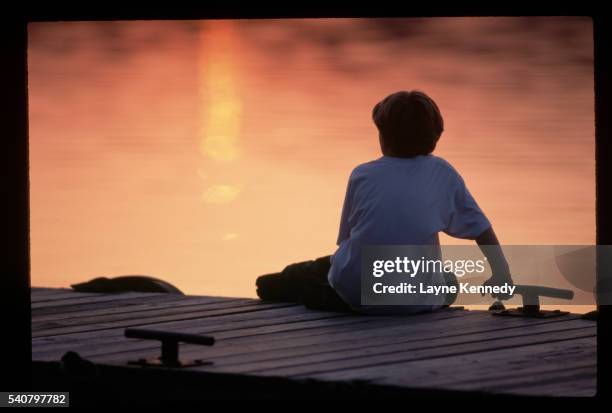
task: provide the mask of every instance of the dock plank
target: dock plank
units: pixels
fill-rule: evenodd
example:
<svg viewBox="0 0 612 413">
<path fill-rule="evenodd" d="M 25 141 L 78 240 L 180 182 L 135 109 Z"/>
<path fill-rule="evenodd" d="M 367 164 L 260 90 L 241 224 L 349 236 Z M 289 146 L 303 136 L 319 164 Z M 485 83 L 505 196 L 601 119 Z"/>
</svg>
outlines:
<svg viewBox="0 0 612 413">
<path fill-rule="evenodd" d="M 113 326 L 121 327 L 123 322 L 131 323 L 135 320 L 142 324 L 160 322 L 168 320 L 182 320 L 186 317 L 195 318 L 202 318 L 217 315 L 273 308 L 281 308 L 291 306 L 290 304 L 269 304 L 255 303 L 251 300 L 241 300 L 243 301 L 193 303 L 188 306 L 165 306 L 161 308 L 146 309 L 139 311 L 116 312 L 109 314 L 65 318 L 50 320 L 33 320 L 32 326 L 37 332 L 36 336 L 62 334 L 84 331 L 98 330 L 100 326 L 107 326 L 111 322 Z"/>
<path fill-rule="evenodd" d="M 220 369 L 234 373 L 264 373 L 268 375 L 298 376 L 370 365 L 382 366 L 387 364 L 436 357 L 440 355 L 459 355 L 469 352 L 490 351 L 497 348 L 516 347 L 536 342 L 544 343 L 571 338 L 593 337 L 595 333 L 593 327 L 581 327 L 565 330 L 554 328 L 550 331 L 527 334 L 521 331 L 501 332 L 480 332 L 469 335 L 438 339 L 428 338 L 428 340 L 375 345 L 352 349 L 317 352 L 285 352 L 284 357 L 276 358 L 268 357 L 261 361 L 251 354 L 247 354 L 227 360 L 219 360 L 214 366 L 206 367 L 206 371 L 216 371 Z"/>
<path fill-rule="evenodd" d="M 371 380 L 380 383 L 417 388 L 442 388 L 458 390 L 474 390 L 504 393 L 558 395 L 554 388 L 540 391 L 528 391 L 529 387 L 534 389 L 546 380 L 553 380 L 560 372 L 578 369 L 587 369 L 591 386 L 587 389 L 566 392 L 565 395 L 585 396 L 584 390 L 588 390 L 586 395 L 593 395 L 595 390 L 596 364 L 596 341 L 590 337 L 563 342 L 555 342 L 544 345 L 540 344 L 527 345 L 523 347 L 423 360 L 387 365 L 383 370 L 378 366 L 374 366 L 317 374 L 309 377 L 321 380 L 338 381 L 350 380 L 358 377 L 363 380 Z"/>
<path fill-rule="evenodd" d="M 32 293 L 32 350 L 35 361 L 57 361 L 67 351 L 75 351 L 97 363 L 113 366 L 126 366 L 126 360 L 159 355 L 159 343 L 124 338 L 125 327 L 141 327 L 188 333 L 213 335 L 218 343 L 212 347 L 182 345 L 182 356 L 210 360 L 215 364 L 189 369 L 200 374 L 226 373 L 256 377 L 278 377 L 298 383 L 304 380 L 350 383 L 356 381 L 413 389 L 440 389 L 512 394 L 592 396 L 596 387 L 596 323 L 580 319 L 578 315 L 546 319 L 533 319 L 493 317 L 486 311 L 443 310 L 427 314 L 408 316 L 363 316 L 312 310 L 290 303 L 267 303 L 252 299 L 186 296 L 151 293 L 124 293 L 118 294 L 78 293 L 67 289 L 33 288 Z"/>
<path fill-rule="evenodd" d="M 53 293 L 51 292 L 40 294 L 33 295 L 31 299 L 31 303 L 37 303 L 57 301 L 68 299 L 75 298 L 75 292 L 71 290 L 64 290 L 66 291 Z M 80 293 L 83 295 L 77 298 L 90 298 L 95 297 L 108 296 L 108 294 L 96 293 Z"/>
<path fill-rule="evenodd" d="M 87 315 L 90 311 L 101 310 L 111 311 L 114 309 L 122 309 L 122 311 L 130 311 L 127 307 L 140 305 L 170 303 L 179 303 L 183 300 L 180 296 L 172 294 L 157 296 L 149 296 L 123 297 L 117 300 L 90 303 L 86 301 L 54 307 L 50 306 L 32 309 L 32 318 L 41 316 L 44 317 L 51 317 L 56 316 L 69 318 L 81 315 Z"/>
<path fill-rule="evenodd" d="M 272 326 L 250 327 L 225 331 L 209 330 L 207 334 L 214 334 L 218 345 L 213 348 L 207 348 L 205 352 L 207 357 L 214 356 L 217 361 L 223 357 L 238 354 L 248 353 L 253 355 L 259 351 L 279 351 L 279 357 L 282 351 L 297 347 L 313 348 L 324 343 L 352 340 L 356 331 L 368 332 L 375 337 L 374 330 L 384 330 L 384 326 L 395 325 L 396 319 L 365 318 L 345 317 L 339 318 L 317 320 L 313 322 L 303 321 L 288 324 L 276 323 Z M 152 346 L 145 341 L 136 348 L 113 353 L 109 352 L 100 353 L 105 360 L 125 358 L 135 351 L 142 352 L 147 350 L 158 351 L 158 346 Z M 451 318 L 456 318 L 469 314 L 450 313 L 446 314 L 434 314 L 438 317 L 432 320 L 439 322 Z M 200 346 L 186 348 L 182 351 L 192 357 L 198 357 L 197 351 L 205 351 Z M 412 323 L 413 326 L 425 324 L 426 323 Z"/>
<path fill-rule="evenodd" d="M 139 326 L 198 334 L 214 334 L 217 339 L 269 335 L 278 340 L 281 333 L 285 331 L 300 331 L 313 337 L 321 329 L 328 326 L 338 332 L 344 325 L 350 327 L 358 323 L 360 329 L 365 329 L 364 325 L 390 326 L 397 323 L 397 317 L 354 317 L 343 314 L 311 311 L 305 312 L 303 306 L 281 312 L 276 311 L 236 317 L 231 315 L 212 317 L 208 320 L 181 322 L 166 323 L 154 325 L 137 324 Z M 143 345 L 134 344 L 134 340 L 124 340 L 117 343 L 123 336 L 123 329 L 110 329 L 103 331 L 67 334 L 33 339 L 34 350 L 38 352 L 40 347 L 44 348 L 49 347 L 49 341 L 54 342 L 53 351 L 77 348 L 89 355 L 97 354 L 101 351 L 108 353 L 119 347 L 121 351 L 137 348 L 141 350 L 148 348 L 158 349 L 157 343 L 147 342 Z M 452 316 L 458 317 L 470 315 L 473 313 L 460 311 L 441 311 L 410 319 L 414 323 L 423 323 Z M 97 353 L 90 353 L 90 347 L 97 348 Z M 86 348 L 82 347 L 80 343 L 85 343 Z"/>
<path fill-rule="evenodd" d="M 91 309 L 84 305 L 72 311 L 57 313 L 52 312 L 48 313 L 44 312 L 31 315 L 33 322 L 65 320 L 63 319 L 77 320 L 97 316 L 102 316 L 116 314 L 123 314 L 127 313 L 134 314 L 162 309 L 175 309 L 199 305 L 204 305 L 221 303 L 225 303 L 229 305 L 233 303 L 239 304 L 251 300 L 239 299 L 233 299 L 214 297 L 190 297 L 179 300 L 160 300 L 158 299 L 148 302 L 141 300 L 135 302 L 123 302 L 122 304 L 111 307 L 105 306 L 98 308 Z"/>
<path fill-rule="evenodd" d="M 48 307 L 60 307 L 75 304 L 88 303 L 107 303 L 129 299 L 138 299 L 146 297 L 157 298 L 155 297 L 163 296 L 167 297 L 169 294 L 155 293 L 149 293 L 123 292 L 125 293 L 103 294 L 81 293 L 74 293 L 83 295 L 70 295 L 70 296 L 56 300 L 32 302 L 32 309 L 40 309 Z M 173 295 L 174 297 L 178 298 L 182 297 L 179 295 Z"/>
<path fill-rule="evenodd" d="M 393 344 L 421 343 L 426 342 L 430 345 L 435 344 L 434 340 L 453 337 L 468 339 L 470 335 L 485 332 L 490 325 L 487 320 L 477 317 L 478 313 L 468 313 L 462 315 L 473 315 L 468 319 L 462 318 L 459 326 L 457 322 L 458 314 L 432 319 L 424 323 L 413 323 L 397 326 L 396 322 L 390 326 L 388 321 L 377 320 L 357 326 L 350 324 L 345 327 L 336 325 L 326 331 L 322 331 L 322 326 L 312 331 L 294 331 L 284 332 L 273 331 L 267 335 L 260 335 L 259 337 L 221 334 L 216 334 L 218 345 L 214 348 L 204 349 L 200 347 L 185 348 L 183 354 L 196 358 L 203 357 L 214 357 L 216 365 L 237 364 L 243 365 L 249 361 L 263 362 L 270 361 L 277 363 L 283 359 L 298 360 L 300 356 L 315 354 L 321 355 L 326 354 L 333 358 L 334 353 L 343 356 L 352 351 L 362 354 L 368 349 Z M 521 331 L 522 324 L 513 319 L 507 324 L 493 329 L 490 331 L 512 330 L 501 334 L 531 334 L 535 325 L 527 331 Z M 112 353 L 107 351 L 101 359 L 109 360 L 127 359 L 135 350 L 128 352 Z M 561 330 L 584 325 L 580 320 L 574 320 L 574 323 L 564 323 L 557 327 L 552 323 L 544 328 L 553 330 Z M 152 356 L 158 351 L 157 347 L 148 347 L 151 351 L 145 354 Z M 430 323 L 436 321 L 438 329 L 432 331 Z M 144 355 L 147 347 L 141 346 L 137 351 Z"/>
<path fill-rule="evenodd" d="M 285 325 L 296 325 L 305 321 L 316 321 L 320 323 L 339 318 L 347 319 L 347 316 L 320 312 L 312 313 L 304 313 L 303 308 L 285 308 L 286 313 L 281 315 L 263 311 L 233 314 L 195 320 L 191 319 L 152 325 L 133 323 L 129 327 L 143 327 L 190 333 L 207 334 L 214 332 L 234 331 L 244 328 L 270 327 L 275 328 Z M 116 348 L 127 348 L 133 340 L 128 340 L 123 337 L 123 328 L 114 328 L 110 329 L 37 338 L 33 339 L 33 352 L 39 357 L 47 359 L 52 355 L 59 357 L 67 350 L 83 351 L 83 354 L 91 354 L 91 351 L 100 351 L 100 346 L 104 346 L 103 351 L 109 351 Z"/>
<path fill-rule="evenodd" d="M 31 291 L 31 301 L 34 302 L 39 301 L 47 297 L 61 296 L 67 293 L 71 293 L 74 294 L 75 290 L 64 288 L 33 288 Z"/>
</svg>

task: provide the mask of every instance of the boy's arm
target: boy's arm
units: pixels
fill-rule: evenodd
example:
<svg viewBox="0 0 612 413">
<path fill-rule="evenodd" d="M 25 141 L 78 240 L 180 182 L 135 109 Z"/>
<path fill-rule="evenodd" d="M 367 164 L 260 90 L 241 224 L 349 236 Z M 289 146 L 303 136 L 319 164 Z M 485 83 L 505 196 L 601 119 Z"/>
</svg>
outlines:
<svg viewBox="0 0 612 413">
<path fill-rule="evenodd" d="M 350 235 L 350 231 L 349 218 L 351 210 L 351 203 L 352 193 L 351 179 L 350 176 L 348 181 L 341 213 L 341 215 L 337 243 L 338 247 L 345 239 L 348 239 Z"/>
<path fill-rule="evenodd" d="M 492 227 L 491 226 L 476 238 L 476 242 L 486 257 L 492 270 L 492 276 L 482 285 L 502 285 L 507 284 L 512 285 L 513 283 L 510 272 L 509 267 L 500 244 Z M 511 296 L 504 294 L 492 294 L 493 298 L 504 300 L 510 298 Z"/>
</svg>

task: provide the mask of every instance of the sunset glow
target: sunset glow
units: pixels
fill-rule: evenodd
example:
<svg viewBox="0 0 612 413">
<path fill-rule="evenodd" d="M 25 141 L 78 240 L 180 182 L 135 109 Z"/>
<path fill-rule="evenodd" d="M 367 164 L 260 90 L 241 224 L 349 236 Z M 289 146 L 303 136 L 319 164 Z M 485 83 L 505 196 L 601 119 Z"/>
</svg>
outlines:
<svg viewBox="0 0 612 413">
<path fill-rule="evenodd" d="M 237 80 L 239 62 L 235 61 L 239 53 L 236 47 L 237 40 L 230 20 L 219 23 L 211 24 L 201 31 L 200 46 L 198 53 L 198 74 L 200 78 L 198 90 L 201 104 L 201 153 L 216 161 L 235 161 L 239 155 L 239 142 L 241 126 L 241 113 L 242 107 L 239 94 Z"/>
<path fill-rule="evenodd" d="M 451 18 L 379 20 L 343 19 L 89 22 L 30 23 L 28 59 L 32 285 L 65 287 L 101 275 L 147 274 L 165 279 L 187 293 L 254 297 L 256 276 L 282 270 L 284 265 L 333 253 L 347 180 L 353 167 L 381 156 L 376 129 L 371 120 L 372 106 L 388 93 L 405 89 L 423 89 L 436 100 L 444 116 L 445 130 L 434 152 L 457 167 L 504 244 L 591 244 L 595 242 L 595 195 L 592 27 L 588 18 Z M 467 243 L 442 235 L 443 244 Z"/>
</svg>

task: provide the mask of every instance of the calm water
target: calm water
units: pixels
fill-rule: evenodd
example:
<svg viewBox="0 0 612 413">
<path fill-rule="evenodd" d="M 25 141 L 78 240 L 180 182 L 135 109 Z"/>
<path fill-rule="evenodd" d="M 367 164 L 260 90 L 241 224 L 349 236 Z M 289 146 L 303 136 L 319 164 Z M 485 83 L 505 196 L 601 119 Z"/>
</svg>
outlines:
<svg viewBox="0 0 612 413">
<path fill-rule="evenodd" d="M 370 119 L 371 106 L 387 94 L 400 89 L 423 89 L 439 103 L 447 126 L 436 152 L 454 164 L 494 225 L 503 244 L 593 244 L 595 239 L 594 119 L 592 22 L 582 18 L 438 18 L 381 21 L 353 20 L 38 23 L 30 25 L 29 64 L 32 283 L 38 286 L 64 286 L 100 275 L 147 274 L 166 279 L 189 293 L 255 297 L 254 280 L 258 274 L 277 271 L 288 263 L 333 253 L 342 199 L 350 170 L 357 164 L 380 156 L 376 131 Z M 444 243 L 459 243 L 445 236 Z"/>
</svg>

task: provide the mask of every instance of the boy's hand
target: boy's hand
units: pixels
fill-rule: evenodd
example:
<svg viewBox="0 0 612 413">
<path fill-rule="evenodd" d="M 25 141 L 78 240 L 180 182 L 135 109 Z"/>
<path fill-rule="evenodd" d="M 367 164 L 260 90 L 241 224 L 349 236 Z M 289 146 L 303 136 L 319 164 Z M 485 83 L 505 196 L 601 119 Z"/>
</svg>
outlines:
<svg viewBox="0 0 612 413">
<path fill-rule="evenodd" d="M 510 275 L 494 275 L 484 282 L 482 286 L 502 286 L 504 285 L 513 286 L 513 281 Z M 490 295 L 495 299 L 500 300 L 506 300 L 511 298 L 512 294 L 498 293 Z M 486 294 L 480 294 L 483 296 Z"/>
</svg>

